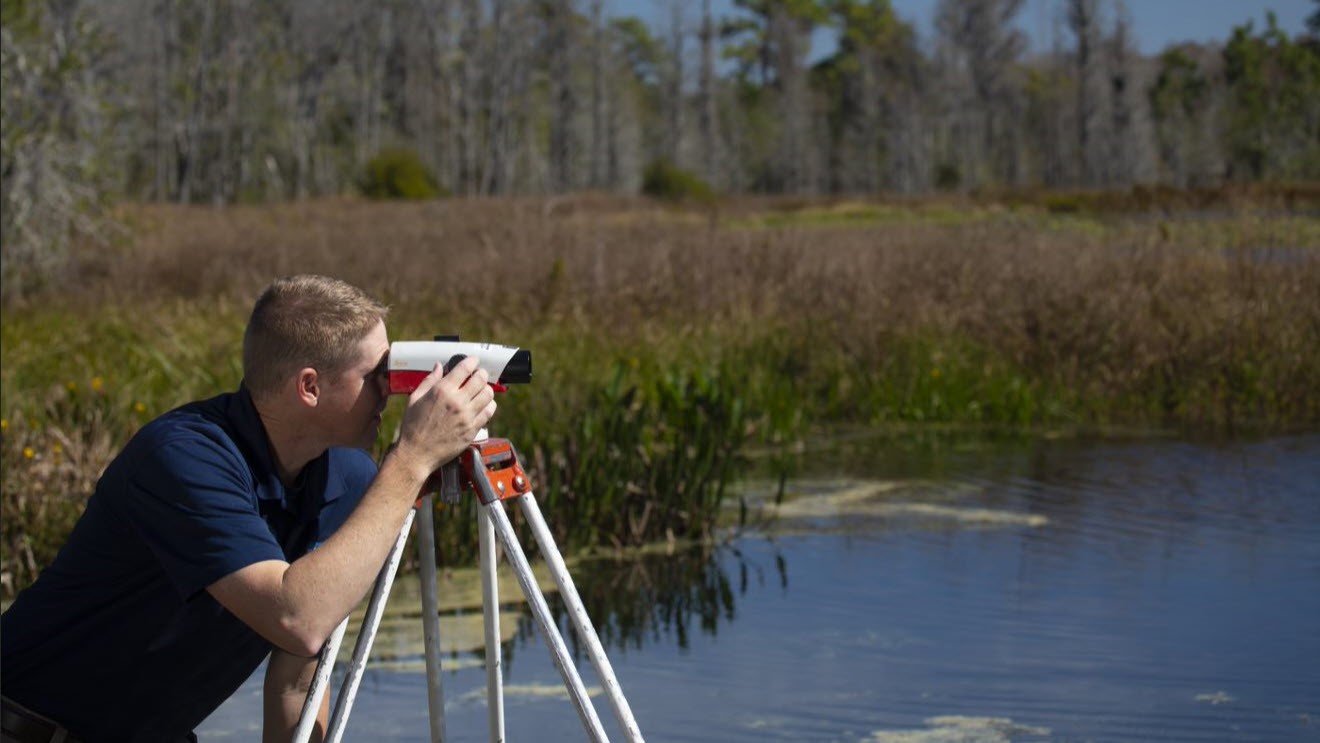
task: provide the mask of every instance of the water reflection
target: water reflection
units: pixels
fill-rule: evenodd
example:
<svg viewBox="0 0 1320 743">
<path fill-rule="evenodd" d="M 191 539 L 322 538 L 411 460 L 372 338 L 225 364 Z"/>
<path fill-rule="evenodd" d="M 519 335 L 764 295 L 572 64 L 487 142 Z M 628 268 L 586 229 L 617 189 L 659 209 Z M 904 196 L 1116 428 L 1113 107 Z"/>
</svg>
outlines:
<svg viewBox="0 0 1320 743">
<path fill-rule="evenodd" d="M 480 575 L 475 566 L 451 568 L 441 571 L 437 581 L 437 595 L 440 620 L 440 644 L 445 669 L 482 665 L 484 656 L 483 604 Z M 392 586 L 381 622 L 372 645 L 369 668 L 394 671 L 425 671 L 424 656 L 421 585 L 417 575 L 399 575 Z M 498 609 L 502 644 L 512 648 L 512 642 L 530 619 L 530 611 L 508 564 L 501 563 L 497 575 L 501 589 Z M 339 656 L 339 662 L 347 662 L 352 656 L 367 608 L 365 602 L 353 614 Z M 540 590 L 549 597 L 557 589 L 543 563 L 532 566 Z"/>
<path fill-rule="evenodd" d="M 723 625 L 735 621 L 737 598 L 752 588 L 773 583 L 786 590 L 788 583 L 787 566 L 782 554 L 775 554 L 770 566 L 743 554 L 735 542 L 719 546 L 697 546 L 619 559 L 598 559 L 581 562 L 573 568 L 575 584 L 606 648 L 641 648 L 647 642 L 673 642 L 680 650 L 688 650 L 694 630 L 715 636 Z M 574 636 L 573 650 L 579 652 Z"/>
</svg>

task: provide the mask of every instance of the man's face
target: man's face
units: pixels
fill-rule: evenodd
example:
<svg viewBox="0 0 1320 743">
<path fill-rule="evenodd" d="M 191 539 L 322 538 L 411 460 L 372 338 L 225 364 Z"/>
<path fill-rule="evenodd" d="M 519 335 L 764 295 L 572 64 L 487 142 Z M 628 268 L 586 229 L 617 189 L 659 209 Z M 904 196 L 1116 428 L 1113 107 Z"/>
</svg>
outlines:
<svg viewBox="0 0 1320 743">
<path fill-rule="evenodd" d="M 384 323 L 380 322 L 358 343 L 356 360 L 342 371 L 323 379 L 323 399 L 326 431 L 333 445 L 369 449 L 376 440 L 388 396 L 388 384 L 386 371 L 389 343 Z"/>
</svg>

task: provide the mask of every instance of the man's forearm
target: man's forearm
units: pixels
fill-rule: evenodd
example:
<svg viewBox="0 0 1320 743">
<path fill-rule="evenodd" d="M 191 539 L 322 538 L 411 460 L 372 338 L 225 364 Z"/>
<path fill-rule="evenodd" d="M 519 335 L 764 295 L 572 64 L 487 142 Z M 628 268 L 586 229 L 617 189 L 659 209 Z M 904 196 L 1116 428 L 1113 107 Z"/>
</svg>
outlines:
<svg viewBox="0 0 1320 743">
<path fill-rule="evenodd" d="M 263 743 L 288 743 L 297 729 L 318 662 L 318 657 L 298 657 L 275 648 L 269 657 L 264 685 Z M 321 743 L 328 727 L 330 694 L 326 693 L 317 712 L 317 722 L 310 737 L 311 743 Z"/>
</svg>

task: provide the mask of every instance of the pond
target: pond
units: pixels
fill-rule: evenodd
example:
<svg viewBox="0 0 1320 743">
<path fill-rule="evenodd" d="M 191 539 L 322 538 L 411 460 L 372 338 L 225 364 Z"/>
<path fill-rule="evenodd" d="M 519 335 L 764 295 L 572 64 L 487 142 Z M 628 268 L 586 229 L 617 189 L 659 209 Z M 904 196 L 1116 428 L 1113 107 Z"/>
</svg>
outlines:
<svg viewBox="0 0 1320 743">
<path fill-rule="evenodd" d="M 676 549 L 630 559 L 577 562 L 571 568 L 644 736 L 651 741 L 1293 741 L 1320 738 L 1320 434 L 1246 441 L 1202 442 L 1152 437 L 1002 441 L 930 436 L 911 443 L 891 436 L 832 441 L 804 454 L 778 505 L 779 482 L 749 477 L 738 485 L 755 523 L 715 549 Z M 416 581 L 402 575 L 346 730 L 347 740 L 422 741 L 429 739 Z M 514 741 L 583 740 L 586 735 L 510 578 L 504 582 L 507 738 Z M 467 571 L 453 571 L 445 585 L 447 739 L 487 740 L 478 600 Z M 198 730 L 202 740 L 255 740 L 260 722 L 260 672 Z M 594 700 L 612 740 L 622 739 L 604 695 Z M 589 687 L 600 685 L 585 655 L 579 665 Z"/>
</svg>

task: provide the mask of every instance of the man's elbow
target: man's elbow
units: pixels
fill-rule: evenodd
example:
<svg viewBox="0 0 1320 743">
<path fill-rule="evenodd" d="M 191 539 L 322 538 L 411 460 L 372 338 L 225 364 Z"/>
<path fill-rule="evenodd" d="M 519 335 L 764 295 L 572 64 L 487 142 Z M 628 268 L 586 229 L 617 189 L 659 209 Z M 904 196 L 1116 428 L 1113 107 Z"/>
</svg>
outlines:
<svg viewBox="0 0 1320 743">
<path fill-rule="evenodd" d="M 277 560 L 269 560 L 247 566 L 218 580 L 207 588 L 216 601 L 276 647 L 290 654 L 305 657 L 316 656 L 338 625 L 316 601 L 298 600 L 307 593 L 294 590 L 288 583 L 290 563 Z"/>
<path fill-rule="evenodd" d="M 319 622 L 309 621 L 293 616 L 287 616 L 280 619 L 278 637 L 267 638 L 280 649 L 293 655 L 304 657 L 311 657 L 319 654 L 334 632 L 336 626 L 325 626 Z"/>
</svg>

